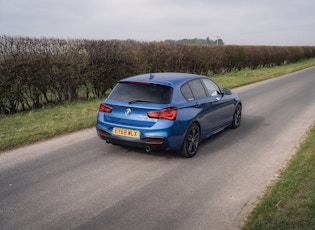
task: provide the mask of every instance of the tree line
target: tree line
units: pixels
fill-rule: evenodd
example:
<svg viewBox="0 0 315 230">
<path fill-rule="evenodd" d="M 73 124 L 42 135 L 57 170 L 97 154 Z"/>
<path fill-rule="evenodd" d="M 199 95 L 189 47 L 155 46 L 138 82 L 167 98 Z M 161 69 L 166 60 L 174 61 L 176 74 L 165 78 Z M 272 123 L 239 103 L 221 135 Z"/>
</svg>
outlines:
<svg viewBox="0 0 315 230">
<path fill-rule="evenodd" d="M 141 73 L 168 72 L 182 72 L 208 75 L 209 73 L 216 74 L 247 68 L 253 69 L 266 66 L 282 65 L 282 64 L 315 57 L 315 47 L 252 46 L 225 46 L 186 44 L 172 44 L 164 42 L 140 42 L 129 40 L 124 41 L 116 40 L 99 40 L 40 38 L 16 37 L 2 35 L 0 39 L 0 113 L 9 114 L 39 108 L 46 104 L 60 104 L 66 102 L 104 97 L 108 91 L 119 79 Z"/>
<path fill-rule="evenodd" d="M 224 45 L 224 43 L 222 39 L 217 38 L 217 40 L 212 40 L 208 37 L 205 39 L 196 38 L 192 39 L 188 39 L 172 40 L 165 40 L 166 43 L 175 44 L 200 44 L 217 45 Z"/>
</svg>

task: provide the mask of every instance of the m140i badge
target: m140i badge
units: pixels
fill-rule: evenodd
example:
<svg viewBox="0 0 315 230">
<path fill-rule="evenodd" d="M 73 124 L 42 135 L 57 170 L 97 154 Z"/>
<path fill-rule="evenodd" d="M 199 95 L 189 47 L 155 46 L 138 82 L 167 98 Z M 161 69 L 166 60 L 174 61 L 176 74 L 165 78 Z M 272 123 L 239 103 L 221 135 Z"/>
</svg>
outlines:
<svg viewBox="0 0 315 230">
<path fill-rule="evenodd" d="M 130 108 L 127 108 L 125 112 L 125 114 L 129 116 L 131 113 L 132 112 Z"/>
</svg>

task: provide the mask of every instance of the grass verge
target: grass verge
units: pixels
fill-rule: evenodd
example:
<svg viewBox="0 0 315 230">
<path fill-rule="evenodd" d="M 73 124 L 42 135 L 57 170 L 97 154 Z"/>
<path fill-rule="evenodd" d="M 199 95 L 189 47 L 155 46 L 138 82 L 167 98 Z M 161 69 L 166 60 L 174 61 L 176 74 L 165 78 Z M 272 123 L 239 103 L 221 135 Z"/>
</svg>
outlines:
<svg viewBox="0 0 315 230">
<path fill-rule="evenodd" d="M 49 138 L 58 135 L 74 131 L 85 128 L 91 127 L 95 124 L 96 116 L 101 99 L 87 102 L 83 102 L 71 103 L 58 106 L 48 107 L 23 113 L 0 117 L 0 151 L 11 149 L 23 145 Z M 211 76 L 220 86 L 232 88 L 280 76 L 306 68 L 315 65 L 315 59 L 308 60 L 282 66 L 271 67 L 254 70 L 247 69 L 222 75 Z"/>
<path fill-rule="evenodd" d="M 213 79 L 223 88 L 225 87 L 232 88 L 242 86 L 253 83 L 281 76 L 301 70 L 315 65 L 315 59 L 311 59 L 309 60 L 303 61 L 286 65 L 271 67 L 266 67 L 258 69 L 250 70 L 252 69 L 245 69 L 240 71 L 227 73 L 228 74 L 221 75 L 209 76 Z"/>
<path fill-rule="evenodd" d="M 36 110 L 16 114 L 8 116 L 2 116 L 0 119 L 0 151 L 1 151 L 42 140 L 58 135 L 74 131 L 93 126 L 95 124 L 97 111 L 101 100 L 95 100 L 91 101 L 72 103 L 56 106 L 51 106 Z"/>
<path fill-rule="evenodd" d="M 257 206 L 249 217 L 247 222 L 242 229 L 246 230 L 281 229 L 290 229 L 309 230 L 314 229 L 315 223 L 315 125 L 314 125 L 303 144 L 301 146 L 297 154 L 293 157 L 285 171 L 282 174 L 274 187 L 266 194 L 261 203 Z"/>
</svg>

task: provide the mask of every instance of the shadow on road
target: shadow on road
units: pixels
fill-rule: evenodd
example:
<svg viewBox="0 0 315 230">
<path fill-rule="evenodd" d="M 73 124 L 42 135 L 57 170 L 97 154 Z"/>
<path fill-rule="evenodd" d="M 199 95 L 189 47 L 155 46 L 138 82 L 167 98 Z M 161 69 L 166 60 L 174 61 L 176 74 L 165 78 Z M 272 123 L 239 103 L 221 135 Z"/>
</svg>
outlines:
<svg viewBox="0 0 315 230">
<path fill-rule="evenodd" d="M 265 119 L 263 117 L 255 116 L 243 115 L 242 123 L 240 127 L 236 129 L 227 128 L 224 130 L 204 140 L 200 144 L 199 149 L 197 155 L 194 157 L 198 157 L 198 155 L 203 155 L 211 153 L 211 152 L 224 151 L 225 147 L 228 146 L 233 145 L 242 141 L 246 142 L 249 137 L 255 134 L 258 129 L 267 124 L 264 124 Z M 110 151 L 111 153 L 120 152 L 120 154 L 138 154 L 157 157 L 172 159 L 177 158 L 184 158 L 180 154 L 175 151 L 169 151 L 153 150 L 147 153 L 144 149 L 125 146 L 112 145 L 114 151 Z"/>
</svg>

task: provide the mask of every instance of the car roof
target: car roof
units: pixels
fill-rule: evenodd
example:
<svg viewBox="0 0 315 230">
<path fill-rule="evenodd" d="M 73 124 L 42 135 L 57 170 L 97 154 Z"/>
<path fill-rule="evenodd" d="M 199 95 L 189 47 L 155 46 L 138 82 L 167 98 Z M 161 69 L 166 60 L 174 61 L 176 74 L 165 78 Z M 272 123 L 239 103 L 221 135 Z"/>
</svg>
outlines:
<svg viewBox="0 0 315 230">
<path fill-rule="evenodd" d="M 206 77 L 200 75 L 184 73 L 166 72 L 162 72 L 164 73 L 150 73 L 138 75 L 126 78 L 119 81 L 120 82 L 137 82 L 155 84 L 161 84 L 173 87 L 173 86 L 177 85 L 181 85 L 181 84 L 190 80 L 196 79 L 202 77 Z"/>
</svg>

